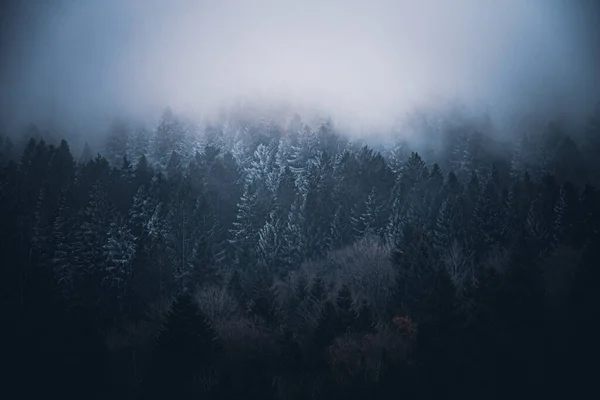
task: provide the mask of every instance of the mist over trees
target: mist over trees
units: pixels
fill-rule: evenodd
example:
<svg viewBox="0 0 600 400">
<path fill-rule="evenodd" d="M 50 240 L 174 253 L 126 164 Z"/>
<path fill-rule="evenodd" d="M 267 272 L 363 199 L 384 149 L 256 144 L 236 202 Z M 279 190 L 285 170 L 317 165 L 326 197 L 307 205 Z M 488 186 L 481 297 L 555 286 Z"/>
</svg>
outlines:
<svg viewBox="0 0 600 400">
<path fill-rule="evenodd" d="M 440 397 L 496 398 L 583 394 L 593 388 L 592 364 L 597 357 L 600 223 L 600 130 L 600 115 L 594 114 L 579 132 L 553 121 L 507 142 L 499 142 L 491 125 L 460 116 L 440 121 L 426 115 L 413 119 L 414 141 L 400 135 L 391 143 L 368 144 L 341 131 L 332 120 L 305 121 L 298 115 L 276 117 L 237 111 L 202 125 L 194 124 L 167 108 L 155 126 L 142 126 L 120 118 L 109 126 L 101 146 L 84 145 L 75 153 L 67 142 L 44 134 L 32 125 L 21 139 L 3 134 L 0 140 L 0 237 L 4 362 L 11 374 L 6 387 L 28 399 L 42 392 L 67 398 L 258 398 L 262 399 Z"/>
</svg>

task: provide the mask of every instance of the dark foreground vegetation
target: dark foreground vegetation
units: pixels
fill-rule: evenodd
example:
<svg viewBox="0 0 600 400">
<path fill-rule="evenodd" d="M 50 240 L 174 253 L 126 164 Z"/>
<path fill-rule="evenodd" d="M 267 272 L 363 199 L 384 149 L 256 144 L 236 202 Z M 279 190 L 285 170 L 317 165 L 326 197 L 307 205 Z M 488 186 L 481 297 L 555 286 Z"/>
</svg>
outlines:
<svg viewBox="0 0 600 400">
<path fill-rule="evenodd" d="M 107 136 L 106 148 L 95 158 L 87 145 L 76 158 L 65 141 L 49 144 L 33 128 L 29 142 L 2 137 L 0 181 L 1 326 L 2 398 L 113 399 L 327 399 L 508 398 L 585 397 L 594 394 L 600 341 L 600 194 L 597 189 L 600 148 L 600 124 L 592 119 L 585 133 L 567 132 L 555 123 L 524 136 L 507 150 L 475 126 L 466 123 L 448 127 L 435 151 L 416 151 L 403 141 L 381 153 L 340 136 L 328 122 L 308 128 L 298 117 L 286 123 L 234 120 L 205 127 L 197 137 L 190 126 L 167 110 L 156 129 L 146 131 L 115 122 Z"/>
</svg>

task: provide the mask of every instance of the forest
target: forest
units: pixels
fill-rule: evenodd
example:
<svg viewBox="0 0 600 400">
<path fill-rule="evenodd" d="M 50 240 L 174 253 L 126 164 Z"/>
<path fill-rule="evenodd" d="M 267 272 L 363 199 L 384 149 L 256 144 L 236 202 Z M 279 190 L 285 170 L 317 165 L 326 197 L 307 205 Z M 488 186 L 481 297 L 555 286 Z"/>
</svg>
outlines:
<svg viewBox="0 0 600 400">
<path fill-rule="evenodd" d="M 49 135 L 32 124 L 24 133 L 0 135 L 0 303 L 4 398 L 117 399 L 404 399 L 577 397 L 594 393 L 600 334 L 600 112 L 576 132 L 555 120 L 503 142 L 483 125 L 464 118 L 444 121 L 436 130 L 421 122 L 420 142 L 436 145 L 416 145 L 400 134 L 389 144 L 369 144 L 341 132 L 331 120 L 309 122 L 296 115 L 280 119 L 238 112 L 199 127 L 167 108 L 155 127 L 114 120 L 98 148 L 85 145 L 75 151 L 59 134 Z"/>
</svg>

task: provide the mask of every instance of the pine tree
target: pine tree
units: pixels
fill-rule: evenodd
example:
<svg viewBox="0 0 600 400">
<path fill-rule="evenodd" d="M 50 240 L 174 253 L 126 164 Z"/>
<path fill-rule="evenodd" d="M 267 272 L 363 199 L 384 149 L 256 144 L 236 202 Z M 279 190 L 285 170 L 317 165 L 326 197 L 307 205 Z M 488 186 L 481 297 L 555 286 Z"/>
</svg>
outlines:
<svg viewBox="0 0 600 400">
<path fill-rule="evenodd" d="M 179 154 L 183 154 L 182 150 L 185 148 L 183 127 L 181 126 L 181 122 L 174 116 L 171 109 L 167 108 L 164 112 L 158 125 L 151 145 L 153 160 L 160 169 L 164 169 L 167 165 L 172 152 L 176 150 Z"/>
<path fill-rule="evenodd" d="M 72 216 L 70 216 L 65 193 L 62 197 L 59 206 L 58 212 L 52 226 L 52 245 L 54 250 L 52 258 L 53 271 L 58 284 L 62 291 L 63 295 L 72 294 L 74 289 L 74 268 L 73 261 L 75 246 L 72 222 Z"/>
<path fill-rule="evenodd" d="M 257 199 L 257 195 L 248 183 L 245 187 L 244 192 L 238 204 L 238 209 L 235 222 L 232 223 L 233 227 L 230 231 L 230 237 L 229 241 L 234 249 L 236 260 L 239 266 L 248 267 L 247 263 L 254 258 L 253 249 L 257 239 L 258 230 L 257 226 L 261 222 L 259 216 L 255 215 L 255 212 L 258 212 Z"/>
<path fill-rule="evenodd" d="M 394 249 L 392 255 L 392 262 L 396 272 L 393 300 L 390 304 L 392 315 L 407 315 L 416 317 L 422 315 L 424 304 L 424 294 L 432 287 L 436 275 L 439 270 L 438 260 L 433 254 L 430 240 L 424 232 L 407 225 L 402 238 Z"/>
<path fill-rule="evenodd" d="M 400 140 L 394 147 L 391 153 L 390 158 L 390 166 L 395 175 L 399 175 L 401 171 L 402 167 L 409 157 L 410 153 L 408 142 L 405 140 Z"/>
<path fill-rule="evenodd" d="M 83 220 L 76 236 L 78 238 L 75 251 L 75 259 L 78 273 L 91 278 L 95 280 L 99 273 L 97 266 L 103 264 L 104 258 L 102 252 L 106 243 L 108 233 L 113 213 L 106 190 L 101 184 L 95 183 L 88 197 L 89 198 L 87 206 L 84 211 Z"/>
<path fill-rule="evenodd" d="M 285 246 L 284 227 L 281 221 L 276 216 L 274 212 L 272 212 L 264 225 L 258 233 L 258 240 L 256 252 L 258 256 L 259 263 L 267 267 L 267 269 L 271 274 L 286 267 L 285 262 L 286 257 L 285 256 L 286 250 Z"/>
<path fill-rule="evenodd" d="M 132 273 L 132 264 L 136 253 L 135 240 L 126 223 L 122 218 L 117 218 L 111 222 L 107 235 L 107 240 L 103 249 L 105 261 L 102 282 L 105 292 L 109 297 L 110 303 L 115 304 L 117 313 L 122 313 L 127 290 Z"/>
<path fill-rule="evenodd" d="M 197 228 L 194 218 L 196 201 L 191 197 L 191 188 L 188 180 L 181 181 L 175 188 L 175 191 L 172 195 L 167 215 L 165 216 L 167 239 L 166 243 L 167 250 L 167 254 L 174 269 L 174 276 L 176 284 L 179 289 L 189 288 L 192 278 L 193 265 L 191 262 L 194 252 L 195 231 Z"/>
<path fill-rule="evenodd" d="M 207 373 L 209 368 L 214 365 L 220 348 L 215 331 L 206 316 L 201 313 L 189 295 L 185 294 L 176 298 L 166 318 L 164 326 L 158 338 L 152 358 L 151 365 L 146 378 L 142 395 L 142 399 L 163 399 L 168 397 L 181 398 L 189 398 L 200 395 L 200 389 L 197 384 L 197 380 L 203 373 Z"/>
<path fill-rule="evenodd" d="M 497 170 L 493 167 L 487 178 L 482 191 L 477 201 L 474 212 L 474 218 L 476 226 L 476 248 L 479 254 L 483 254 L 488 249 L 495 245 L 499 244 L 501 240 L 501 231 L 502 203 L 499 191 L 499 180 Z"/>
<path fill-rule="evenodd" d="M 448 200 L 445 200 L 440 208 L 437 218 L 435 228 L 433 234 L 433 245 L 438 254 L 442 254 L 449 249 L 453 233 L 452 214 L 452 210 Z"/>
<path fill-rule="evenodd" d="M 374 235 L 379 235 L 381 228 L 381 206 L 377 202 L 375 187 L 373 187 L 367 198 L 364 212 L 357 218 L 353 219 L 354 226 L 357 236 Z"/>
<path fill-rule="evenodd" d="M 322 256 L 330 248 L 331 244 L 329 235 L 331 230 L 331 224 L 334 211 L 331 197 L 333 186 L 331 179 L 331 165 L 329 157 L 325 154 L 321 153 L 318 158 L 312 159 L 309 165 L 307 172 L 305 194 L 303 209 L 305 228 L 306 249 L 308 258 L 317 258 Z"/>
<path fill-rule="evenodd" d="M 306 255 L 306 248 L 307 244 L 305 226 L 305 222 L 303 208 L 303 202 L 301 196 L 297 196 L 289 212 L 284 231 L 284 237 L 286 252 L 286 258 L 285 263 L 290 266 L 298 266 L 304 259 Z"/>
<path fill-rule="evenodd" d="M 301 179 L 305 174 L 305 170 L 307 166 L 308 160 L 312 158 L 316 153 L 317 148 L 315 144 L 315 138 L 314 134 L 308 126 L 304 125 L 297 133 L 297 139 L 292 143 L 289 156 L 288 163 L 292 172 L 293 172 L 296 177 L 296 186 L 302 186 Z"/>
<path fill-rule="evenodd" d="M 150 141 L 149 139 L 149 135 L 144 127 L 138 127 L 133 134 L 129 136 L 129 140 L 127 144 L 127 157 L 131 160 L 136 164 L 141 157 L 146 157 L 148 154 Z"/>
<path fill-rule="evenodd" d="M 460 180 L 466 180 L 474 169 L 474 159 L 472 145 L 473 134 L 463 128 L 459 134 L 454 147 L 451 160 L 451 164 L 454 171 Z"/>
<path fill-rule="evenodd" d="M 260 143 L 255 152 L 253 161 L 246 172 L 246 181 L 243 195 L 239 201 L 236 219 L 231 230 L 231 237 L 230 241 L 235 248 L 236 256 L 238 262 L 246 265 L 249 257 L 254 260 L 255 249 L 260 229 L 262 229 L 273 206 L 273 199 L 276 188 L 276 172 L 274 168 L 274 155 L 270 149 Z"/>
</svg>

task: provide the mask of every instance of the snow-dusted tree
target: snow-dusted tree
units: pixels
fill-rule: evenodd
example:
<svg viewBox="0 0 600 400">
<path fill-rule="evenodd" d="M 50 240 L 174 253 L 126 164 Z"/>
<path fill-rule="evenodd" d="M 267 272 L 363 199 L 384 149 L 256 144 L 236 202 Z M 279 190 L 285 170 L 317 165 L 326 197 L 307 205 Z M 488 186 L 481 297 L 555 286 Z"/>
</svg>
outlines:
<svg viewBox="0 0 600 400">
<path fill-rule="evenodd" d="M 104 260 L 103 251 L 113 214 L 113 210 L 108 198 L 107 190 L 98 182 L 93 185 L 88 198 L 88 203 L 84 211 L 83 219 L 78 229 L 75 253 L 75 262 L 77 266 L 77 273 L 89 277 L 96 277 L 99 273 L 98 265 L 102 265 Z"/>
<path fill-rule="evenodd" d="M 461 292 L 471 287 L 475 282 L 475 272 L 473 262 L 473 253 L 459 243 L 456 239 L 451 242 L 450 246 L 446 249 L 442 255 L 442 262 L 457 292 Z"/>
<path fill-rule="evenodd" d="M 146 226 L 147 228 L 148 241 L 145 247 L 146 251 L 143 255 L 145 256 L 140 261 L 147 263 L 143 268 L 148 268 L 148 264 L 152 266 L 152 271 L 157 283 L 157 294 L 161 295 L 170 290 L 173 282 L 173 274 L 174 266 L 168 254 L 169 247 L 168 242 L 171 238 L 170 228 L 167 223 L 165 217 L 164 204 L 159 203 L 155 205 L 150 218 Z M 140 245 L 136 246 L 139 250 Z"/>
<path fill-rule="evenodd" d="M 254 214 L 257 202 L 257 193 L 253 193 L 250 185 L 246 184 L 243 194 L 238 203 L 236 218 L 230 230 L 229 241 L 233 247 L 235 256 L 235 261 L 239 267 L 253 259 L 253 246 L 256 242 L 258 229 L 257 217 Z"/>
<path fill-rule="evenodd" d="M 277 188 L 277 172 L 275 168 L 273 150 L 260 143 L 254 154 L 254 158 L 246 172 L 246 179 L 244 192 L 238 204 L 236 220 L 233 224 L 230 241 L 236 249 L 238 262 L 247 262 L 241 254 L 252 255 L 258 239 L 258 232 L 263 226 L 273 206 L 274 195 Z"/>
<path fill-rule="evenodd" d="M 393 246 L 401 240 L 403 228 L 406 221 L 403 211 L 403 201 L 399 195 L 395 195 L 393 198 L 392 204 L 390 208 L 390 214 L 388 222 L 386 228 L 385 237 L 386 243 Z M 396 187 L 394 191 L 398 190 Z"/>
<path fill-rule="evenodd" d="M 401 171 L 403 166 L 408 159 L 411 153 L 407 140 L 402 139 L 397 142 L 394 146 L 389 157 L 389 164 L 394 174 L 399 175 Z"/>
<path fill-rule="evenodd" d="M 266 198 L 271 195 L 277 190 L 278 180 L 278 172 L 275 164 L 276 146 L 276 142 L 273 141 L 267 146 L 260 144 L 254 152 L 254 156 L 249 168 L 246 171 L 247 178 L 246 179 L 247 182 L 256 186 L 261 195 Z"/>
<path fill-rule="evenodd" d="M 282 271 L 285 266 L 286 252 L 286 244 L 284 232 L 285 227 L 280 219 L 279 220 L 275 212 L 271 212 L 267 220 L 258 233 L 258 241 L 256 247 L 256 251 L 260 265 L 266 267 L 269 275 Z"/>
<path fill-rule="evenodd" d="M 148 133 L 144 127 L 140 126 L 129 136 L 129 140 L 127 146 L 127 156 L 129 160 L 131 160 L 134 165 L 139 161 L 142 156 L 147 156 L 149 151 L 150 137 Z"/>
<path fill-rule="evenodd" d="M 306 249 L 308 258 L 317 258 L 323 255 L 331 246 L 330 240 L 331 224 L 335 209 L 332 203 L 331 198 L 333 186 L 332 177 L 332 168 L 331 161 L 325 153 L 320 153 L 317 157 L 310 160 L 306 173 L 306 186 L 304 190 L 304 215 L 307 245 Z"/>
<path fill-rule="evenodd" d="M 381 206 L 377 200 L 377 194 L 374 186 L 367 197 L 364 210 L 358 217 L 353 218 L 353 223 L 356 234 L 360 237 L 367 235 L 379 235 L 381 227 L 380 221 L 381 223 Z"/>
<path fill-rule="evenodd" d="M 66 194 L 65 192 L 60 200 L 57 215 L 52 225 L 52 240 L 51 244 L 53 248 L 52 263 L 55 278 L 56 278 L 63 295 L 67 296 L 73 293 L 74 273 L 74 255 L 75 245 L 73 229 L 73 218 L 67 205 Z"/>
<path fill-rule="evenodd" d="M 288 164 L 296 177 L 298 186 L 303 185 L 299 181 L 304 176 L 308 161 L 316 154 L 317 149 L 315 136 L 313 131 L 308 126 L 304 125 L 297 133 L 297 139 L 291 146 L 288 162 Z"/>
<path fill-rule="evenodd" d="M 250 163 L 252 159 L 253 154 L 248 143 L 249 127 L 239 128 L 235 133 L 231 150 L 232 155 L 239 166 L 243 168 L 247 168 Z"/>
<path fill-rule="evenodd" d="M 116 307 L 117 313 L 124 312 L 123 308 L 127 290 L 132 272 L 132 266 L 136 251 L 136 244 L 135 239 L 127 225 L 127 222 L 118 216 L 111 223 L 107 235 L 107 239 L 103 248 L 104 258 L 104 268 L 102 282 L 108 302 L 109 307 Z"/>
<path fill-rule="evenodd" d="M 185 136 L 181 123 L 173 114 L 171 109 L 167 108 L 164 112 L 158 125 L 151 143 L 151 152 L 154 163 L 156 163 L 159 168 L 164 169 L 167 165 L 172 152 L 176 150 L 179 154 L 183 154 L 182 151 L 185 147 Z"/>
<path fill-rule="evenodd" d="M 451 157 L 451 165 L 454 171 L 460 180 L 466 181 L 475 167 L 474 164 L 473 145 L 472 141 L 473 137 L 473 132 L 466 129 L 461 129 L 456 140 Z"/>
</svg>

